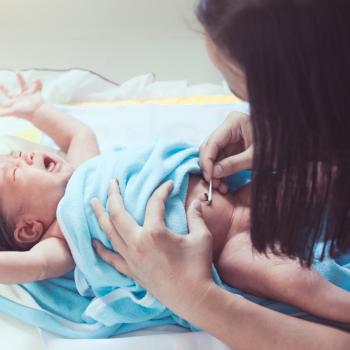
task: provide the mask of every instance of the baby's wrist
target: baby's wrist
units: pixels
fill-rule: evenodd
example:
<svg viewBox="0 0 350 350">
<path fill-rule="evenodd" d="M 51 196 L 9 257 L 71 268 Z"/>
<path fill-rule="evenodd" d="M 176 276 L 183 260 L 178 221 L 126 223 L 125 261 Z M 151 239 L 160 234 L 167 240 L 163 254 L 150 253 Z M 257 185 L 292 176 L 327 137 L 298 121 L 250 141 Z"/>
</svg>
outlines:
<svg viewBox="0 0 350 350">
<path fill-rule="evenodd" d="M 34 110 L 29 114 L 28 115 L 26 119 L 31 122 L 33 122 L 34 119 L 39 116 L 42 115 L 43 111 L 44 113 L 46 108 L 47 110 L 48 106 L 43 100 L 42 103 L 38 104 Z"/>
</svg>

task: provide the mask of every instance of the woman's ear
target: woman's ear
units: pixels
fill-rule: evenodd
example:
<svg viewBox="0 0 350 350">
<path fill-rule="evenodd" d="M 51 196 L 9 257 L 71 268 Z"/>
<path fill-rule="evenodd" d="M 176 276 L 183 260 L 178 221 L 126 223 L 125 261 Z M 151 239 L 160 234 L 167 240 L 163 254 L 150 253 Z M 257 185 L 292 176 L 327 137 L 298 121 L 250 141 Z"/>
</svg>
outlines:
<svg viewBox="0 0 350 350">
<path fill-rule="evenodd" d="M 37 242 L 41 237 L 44 232 L 44 228 L 43 224 L 39 221 L 34 219 L 24 218 L 20 218 L 18 222 L 16 223 L 14 231 L 14 238 L 17 244 L 23 248 L 30 247 L 32 244 Z"/>
</svg>

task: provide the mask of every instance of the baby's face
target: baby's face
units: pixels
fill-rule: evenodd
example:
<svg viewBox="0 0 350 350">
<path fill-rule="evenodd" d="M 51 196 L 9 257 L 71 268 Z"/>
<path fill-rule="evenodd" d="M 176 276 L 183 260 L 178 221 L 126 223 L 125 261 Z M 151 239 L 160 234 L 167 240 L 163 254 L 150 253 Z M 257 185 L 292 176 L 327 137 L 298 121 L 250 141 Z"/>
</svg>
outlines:
<svg viewBox="0 0 350 350">
<path fill-rule="evenodd" d="M 56 210 L 58 203 L 63 196 L 68 180 L 73 172 L 73 168 L 64 159 L 53 153 L 45 152 L 22 152 L 16 151 L 7 156 L 0 156 L 0 203 L 3 214 L 13 222 L 16 222 L 16 216 L 23 214 L 21 213 L 29 214 L 46 225 L 51 224 L 56 215 Z"/>
</svg>

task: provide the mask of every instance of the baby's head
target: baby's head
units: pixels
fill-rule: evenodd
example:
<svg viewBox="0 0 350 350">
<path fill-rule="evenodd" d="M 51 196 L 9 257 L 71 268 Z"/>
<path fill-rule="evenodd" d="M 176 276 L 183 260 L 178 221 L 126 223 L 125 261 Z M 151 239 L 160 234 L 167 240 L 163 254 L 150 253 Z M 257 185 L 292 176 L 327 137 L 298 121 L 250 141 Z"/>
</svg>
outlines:
<svg viewBox="0 0 350 350">
<path fill-rule="evenodd" d="M 0 250 L 28 250 L 38 242 L 45 232 L 55 219 L 57 206 L 64 194 L 67 183 L 74 170 L 65 160 L 54 153 L 48 152 L 25 152 L 15 151 L 8 155 L 0 156 Z"/>
</svg>

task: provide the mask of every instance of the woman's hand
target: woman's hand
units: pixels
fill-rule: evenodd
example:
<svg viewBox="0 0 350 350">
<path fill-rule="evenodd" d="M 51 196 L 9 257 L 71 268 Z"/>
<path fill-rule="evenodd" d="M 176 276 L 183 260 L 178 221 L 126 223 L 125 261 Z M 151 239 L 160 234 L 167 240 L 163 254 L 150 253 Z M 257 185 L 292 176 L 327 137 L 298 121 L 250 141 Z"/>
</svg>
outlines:
<svg viewBox="0 0 350 350">
<path fill-rule="evenodd" d="M 164 223 L 165 205 L 167 198 L 173 187 L 172 182 L 167 182 L 158 188 L 151 197 L 147 205 L 144 226 L 140 227 L 126 211 L 117 184 L 113 181 L 110 187 L 108 204 L 110 215 L 96 198 L 92 200 L 92 205 L 101 227 L 111 242 L 115 252 L 107 249 L 99 242 L 95 241 L 94 246 L 99 256 L 119 271 L 133 278 L 151 293 L 154 297 L 180 315 L 183 310 L 196 307 L 202 300 L 213 283 L 211 276 L 212 252 L 212 237 L 205 224 L 202 217 L 201 205 L 200 201 L 194 201 L 190 207 L 187 214 L 188 218 L 189 234 L 184 236 L 176 235 L 166 228 Z"/>
<path fill-rule="evenodd" d="M 28 85 L 21 73 L 17 73 L 17 78 L 20 88 L 19 94 L 12 94 L 4 85 L 0 85 L 0 92 L 4 95 L 6 99 L 0 103 L 0 116 L 12 116 L 25 119 L 31 121 L 33 114 L 41 107 L 43 103 L 43 99 L 41 95 L 42 87 L 42 83 L 40 80 L 36 80 L 30 87 Z"/>
<path fill-rule="evenodd" d="M 234 112 L 227 117 L 223 124 L 218 127 L 202 144 L 200 148 L 200 164 L 203 171 L 203 175 L 206 181 L 213 179 L 213 187 L 223 193 L 227 192 L 227 186 L 224 180 L 225 177 L 243 170 L 252 169 L 253 147 L 251 123 L 250 118 L 246 115 L 238 112 Z"/>
<path fill-rule="evenodd" d="M 255 349 L 257 344 L 263 349 L 331 349 L 349 349 L 349 334 L 334 328 L 313 323 L 285 315 L 268 309 L 229 292 L 215 285 L 210 275 L 212 252 L 212 238 L 202 219 L 200 203 L 194 202 L 188 212 L 188 221 L 190 234 L 185 236 L 176 236 L 164 226 L 164 204 L 171 189 L 169 181 L 155 191 L 148 204 L 144 228 L 140 227 L 125 210 L 117 186 L 112 185 L 109 195 L 109 203 L 110 217 L 98 201 L 94 200 L 93 205 L 101 226 L 111 241 L 113 246 L 120 254 L 106 249 L 99 243 L 94 245 L 100 257 L 122 272 L 134 278 L 162 303 L 183 318 L 228 344 L 231 349 Z"/>
</svg>

